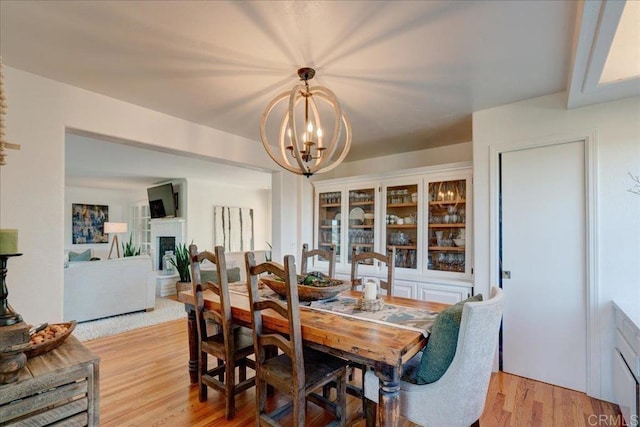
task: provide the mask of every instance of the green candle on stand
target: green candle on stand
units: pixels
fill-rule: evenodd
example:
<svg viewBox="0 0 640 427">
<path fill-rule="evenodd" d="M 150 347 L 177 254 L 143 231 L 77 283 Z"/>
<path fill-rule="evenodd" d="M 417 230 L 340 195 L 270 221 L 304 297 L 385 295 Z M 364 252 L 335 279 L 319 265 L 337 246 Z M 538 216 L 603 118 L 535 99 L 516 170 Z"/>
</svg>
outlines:
<svg viewBox="0 0 640 427">
<path fill-rule="evenodd" d="M 0 229 L 0 254 L 13 254 L 18 253 L 18 229 Z"/>
</svg>

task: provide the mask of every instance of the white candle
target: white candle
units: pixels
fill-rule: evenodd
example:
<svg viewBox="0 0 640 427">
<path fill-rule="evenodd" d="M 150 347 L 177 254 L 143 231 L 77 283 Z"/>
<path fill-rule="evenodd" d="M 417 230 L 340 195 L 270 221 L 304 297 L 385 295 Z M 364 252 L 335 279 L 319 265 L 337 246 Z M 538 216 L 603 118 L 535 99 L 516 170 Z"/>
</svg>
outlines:
<svg viewBox="0 0 640 427">
<path fill-rule="evenodd" d="M 377 295 L 377 285 L 374 281 L 369 281 L 365 283 L 364 294 L 364 298 L 368 300 L 372 300 L 376 299 Z"/>
<path fill-rule="evenodd" d="M 0 254 L 13 254 L 18 252 L 18 229 L 0 229 Z"/>
</svg>

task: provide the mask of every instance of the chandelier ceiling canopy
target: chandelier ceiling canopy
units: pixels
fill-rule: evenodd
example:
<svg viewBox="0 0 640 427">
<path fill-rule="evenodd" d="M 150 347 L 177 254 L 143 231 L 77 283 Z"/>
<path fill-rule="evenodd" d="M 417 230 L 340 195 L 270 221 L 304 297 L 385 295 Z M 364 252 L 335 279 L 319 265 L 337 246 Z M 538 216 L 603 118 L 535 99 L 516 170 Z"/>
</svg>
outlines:
<svg viewBox="0 0 640 427">
<path fill-rule="evenodd" d="M 260 128 L 262 143 L 270 157 L 283 168 L 291 172 L 309 177 L 314 174 L 326 172 L 338 166 L 349 152 L 352 136 L 350 124 L 340 105 L 339 101 L 332 91 L 322 86 L 309 86 L 309 81 L 316 75 L 313 68 L 306 67 L 298 69 L 298 74 L 302 83 L 297 84 L 289 91 L 276 96 L 267 106 L 261 119 Z"/>
</svg>

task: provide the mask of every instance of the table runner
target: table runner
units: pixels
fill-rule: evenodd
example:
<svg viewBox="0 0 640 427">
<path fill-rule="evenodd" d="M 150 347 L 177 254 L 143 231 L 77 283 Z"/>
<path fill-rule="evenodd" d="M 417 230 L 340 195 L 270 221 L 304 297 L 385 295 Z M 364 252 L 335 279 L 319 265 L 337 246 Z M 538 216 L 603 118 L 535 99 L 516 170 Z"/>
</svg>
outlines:
<svg viewBox="0 0 640 427">
<path fill-rule="evenodd" d="M 310 308 L 323 311 L 335 312 L 346 316 L 388 325 L 389 324 L 407 329 L 421 332 L 427 338 L 438 313 L 434 311 L 418 309 L 385 303 L 381 310 L 375 311 L 360 310 L 357 298 L 339 296 L 335 299 L 322 301 L 315 301 L 311 303 Z"/>
<path fill-rule="evenodd" d="M 365 311 L 358 308 L 358 302 L 356 298 L 339 296 L 330 300 L 312 302 L 308 305 L 301 306 L 307 308 L 314 310 L 338 313 L 345 316 L 382 324 L 390 325 L 420 332 L 426 337 L 428 337 L 431 327 L 438 313 L 438 312 L 413 308 L 385 303 L 382 309 L 378 311 Z M 248 291 L 245 283 L 229 283 L 229 290 L 232 292 L 247 295 Z M 266 286 L 259 291 L 262 298 L 270 298 L 282 300 L 280 296 Z"/>
</svg>

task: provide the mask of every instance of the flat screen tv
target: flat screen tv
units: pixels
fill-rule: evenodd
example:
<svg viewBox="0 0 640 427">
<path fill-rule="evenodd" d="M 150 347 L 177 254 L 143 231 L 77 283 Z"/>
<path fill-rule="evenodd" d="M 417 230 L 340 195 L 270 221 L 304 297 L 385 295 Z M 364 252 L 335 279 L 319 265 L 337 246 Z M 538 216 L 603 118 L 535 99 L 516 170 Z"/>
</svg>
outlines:
<svg viewBox="0 0 640 427">
<path fill-rule="evenodd" d="M 168 183 L 155 187 L 147 188 L 151 218 L 156 218 L 175 217 L 177 208 L 174 195 L 172 183 Z"/>
</svg>

